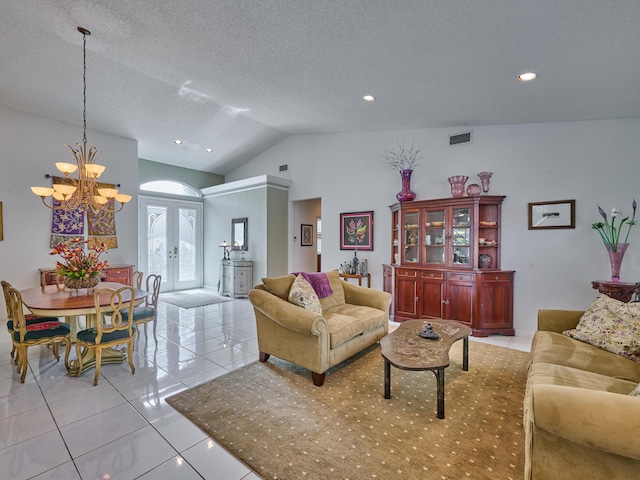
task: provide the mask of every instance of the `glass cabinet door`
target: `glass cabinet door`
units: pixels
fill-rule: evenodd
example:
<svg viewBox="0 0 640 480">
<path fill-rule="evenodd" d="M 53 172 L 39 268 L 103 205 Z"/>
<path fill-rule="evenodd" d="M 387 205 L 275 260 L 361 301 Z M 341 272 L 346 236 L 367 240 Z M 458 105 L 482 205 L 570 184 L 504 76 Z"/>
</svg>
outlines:
<svg viewBox="0 0 640 480">
<path fill-rule="evenodd" d="M 452 226 L 451 249 L 451 261 L 453 265 L 462 265 L 469 266 L 471 259 L 471 241 L 470 237 L 471 233 L 470 212 L 470 208 L 458 208 L 452 210 Z"/>
<path fill-rule="evenodd" d="M 403 224 L 404 229 L 403 248 L 404 263 L 420 263 L 420 242 L 419 217 L 419 211 L 408 211 L 404 213 Z"/>
<path fill-rule="evenodd" d="M 426 211 L 425 226 L 425 263 L 441 265 L 445 263 L 445 209 L 441 210 L 430 210 Z"/>
</svg>

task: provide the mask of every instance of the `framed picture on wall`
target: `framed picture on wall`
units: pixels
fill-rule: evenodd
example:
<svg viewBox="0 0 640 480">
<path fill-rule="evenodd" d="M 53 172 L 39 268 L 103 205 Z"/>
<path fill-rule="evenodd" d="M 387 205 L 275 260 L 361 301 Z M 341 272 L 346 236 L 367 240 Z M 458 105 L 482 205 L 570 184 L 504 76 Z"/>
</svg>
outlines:
<svg viewBox="0 0 640 480">
<path fill-rule="evenodd" d="M 373 251 L 373 211 L 366 211 L 364 212 L 340 213 L 340 250 L 350 250 Z"/>
<path fill-rule="evenodd" d="M 313 226 L 309 224 L 301 224 L 301 246 L 313 246 Z"/>
<path fill-rule="evenodd" d="M 534 202 L 528 204 L 528 230 L 551 229 L 570 229 L 575 228 L 575 200 L 558 200 L 560 201 Z"/>
</svg>

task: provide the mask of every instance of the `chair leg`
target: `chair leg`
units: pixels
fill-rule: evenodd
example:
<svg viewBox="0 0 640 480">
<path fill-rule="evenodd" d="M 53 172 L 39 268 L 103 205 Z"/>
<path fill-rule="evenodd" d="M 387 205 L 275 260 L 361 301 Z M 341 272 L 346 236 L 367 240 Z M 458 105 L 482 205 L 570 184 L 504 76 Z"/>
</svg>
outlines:
<svg viewBox="0 0 640 480">
<path fill-rule="evenodd" d="M 148 338 L 147 330 L 147 326 L 148 322 L 144 322 L 144 328 L 145 338 Z"/>
<path fill-rule="evenodd" d="M 128 359 L 130 367 L 132 374 L 135 374 L 135 367 L 133 363 L 133 355 L 134 345 L 133 338 L 131 338 L 128 343 L 128 352 L 127 350 Z"/>
<path fill-rule="evenodd" d="M 14 357 L 16 351 L 16 349 L 15 342 L 14 344 L 12 339 L 12 349 L 10 353 L 11 358 L 15 358 Z"/>
<path fill-rule="evenodd" d="M 157 331 L 157 319 L 156 317 L 153 321 L 153 332 L 154 340 L 156 343 L 157 345 L 156 329 Z"/>
<path fill-rule="evenodd" d="M 24 383 L 28 366 L 28 357 L 27 352 L 28 346 L 19 346 L 18 349 L 18 354 L 20 358 L 18 366 L 18 373 L 22 372 L 21 373 L 20 382 Z"/>
<path fill-rule="evenodd" d="M 98 385 L 99 373 L 100 375 L 101 359 L 102 349 L 100 348 L 96 348 L 95 351 L 95 363 L 96 361 L 95 367 L 94 386 Z"/>
<path fill-rule="evenodd" d="M 54 341 L 52 344 L 52 351 L 57 361 L 61 360 L 60 359 L 59 352 L 58 346 L 59 348 L 59 342 L 58 340 L 54 340 Z"/>
</svg>

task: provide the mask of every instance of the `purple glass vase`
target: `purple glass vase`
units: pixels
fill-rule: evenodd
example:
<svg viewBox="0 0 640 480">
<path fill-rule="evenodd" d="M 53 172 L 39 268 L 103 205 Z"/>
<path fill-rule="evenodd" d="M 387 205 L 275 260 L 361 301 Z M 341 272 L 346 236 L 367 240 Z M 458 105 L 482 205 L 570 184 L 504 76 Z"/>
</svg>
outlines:
<svg viewBox="0 0 640 480">
<path fill-rule="evenodd" d="M 620 282 L 620 270 L 622 261 L 627 248 L 630 245 L 627 243 L 618 243 L 617 246 L 616 251 L 613 251 L 611 245 L 605 244 L 609 257 L 611 265 L 611 270 L 612 274 L 611 279 L 612 282 Z"/>
<path fill-rule="evenodd" d="M 416 197 L 416 193 L 411 190 L 411 176 L 413 170 L 410 169 L 400 170 L 402 185 L 402 190 L 398 193 L 397 193 L 396 197 L 399 202 L 404 202 L 413 201 Z"/>
</svg>

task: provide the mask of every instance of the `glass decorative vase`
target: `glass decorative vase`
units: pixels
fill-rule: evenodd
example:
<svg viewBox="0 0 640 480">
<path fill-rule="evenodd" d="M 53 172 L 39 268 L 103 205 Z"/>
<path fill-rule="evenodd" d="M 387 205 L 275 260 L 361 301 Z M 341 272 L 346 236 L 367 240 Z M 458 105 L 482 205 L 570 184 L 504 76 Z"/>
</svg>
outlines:
<svg viewBox="0 0 640 480">
<path fill-rule="evenodd" d="M 402 190 L 396 194 L 396 197 L 399 202 L 404 202 L 413 201 L 416 197 L 416 193 L 411 190 L 411 177 L 413 170 L 411 169 L 400 170 L 402 185 Z"/>
<path fill-rule="evenodd" d="M 477 174 L 481 181 L 482 189 L 483 193 L 488 193 L 489 189 L 490 179 L 492 175 L 492 172 L 480 172 Z"/>
<path fill-rule="evenodd" d="M 621 265 L 625 252 L 629 245 L 628 243 L 620 243 L 616 245 L 618 246 L 614 252 L 610 244 L 605 244 L 609 256 L 611 267 L 611 274 L 612 272 L 611 281 L 614 282 L 620 282 L 620 273 Z"/>
<path fill-rule="evenodd" d="M 451 193 L 452 197 L 456 198 L 463 197 L 465 193 L 465 184 L 469 177 L 462 175 L 453 176 L 448 178 L 448 182 L 450 183 L 451 187 Z"/>
</svg>

